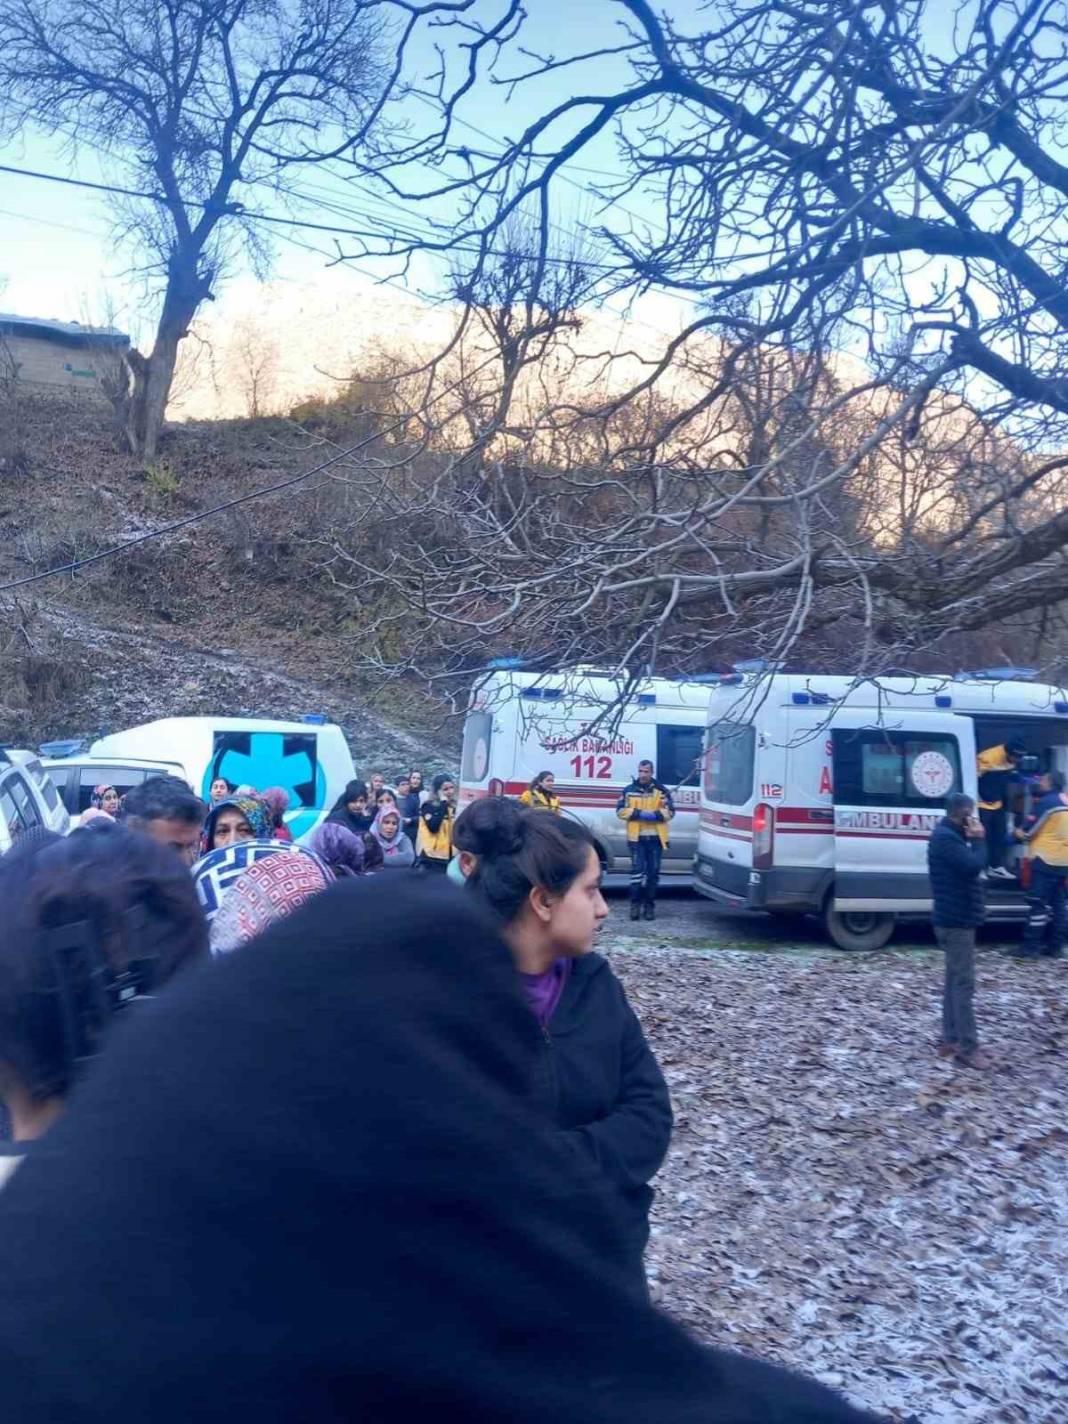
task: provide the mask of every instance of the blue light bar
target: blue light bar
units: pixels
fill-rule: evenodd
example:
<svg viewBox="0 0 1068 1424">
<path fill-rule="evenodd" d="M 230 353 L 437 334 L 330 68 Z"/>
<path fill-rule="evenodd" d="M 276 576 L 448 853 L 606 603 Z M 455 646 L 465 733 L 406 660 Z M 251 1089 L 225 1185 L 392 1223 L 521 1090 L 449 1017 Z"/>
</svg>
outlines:
<svg viewBox="0 0 1068 1424">
<path fill-rule="evenodd" d="M 304 723 L 311 725 L 325 725 L 327 720 L 325 714 L 313 713 L 308 714 L 304 714 L 301 719 Z"/>
<path fill-rule="evenodd" d="M 1068 702 L 1059 700 L 1054 702 L 1054 709 L 1057 714 L 1068 714 Z"/>
<path fill-rule="evenodd" d="M 648 706 L 655 705 L 657 701 L 656 694 L 645 693 L 639 694 L 636 700 L 638 706 Z"/>
<path fill-rule="evenodd" d="M 809 705 L 812 700 L 809 693 L 805 692 L 799 692 L 795 691 L 792 695 L 792 701 L 794 705 Z"/>
</svg>

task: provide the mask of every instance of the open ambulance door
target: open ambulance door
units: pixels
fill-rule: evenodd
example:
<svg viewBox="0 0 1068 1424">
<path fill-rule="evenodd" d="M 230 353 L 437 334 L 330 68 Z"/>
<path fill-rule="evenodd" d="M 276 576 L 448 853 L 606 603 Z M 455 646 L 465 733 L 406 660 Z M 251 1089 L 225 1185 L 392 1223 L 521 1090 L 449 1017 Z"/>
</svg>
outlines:
<svg viewBox="0 0 1068 1424">
<path fill-rule="evenodd" d="M 968 717 L 935 711 L 841 709 L 832 719 L 830 735 L 834 813 L 834 884 L 825 909 L 825 925 L 832 940 L 844 949 L 875 949 L 888 941 L 897 915 L 924 913 L 932 908 L 926 858 L 929 835 L 943 815 L 949 793 L 974 789 L 975 743 L 973 722 Z"/>
</svg>

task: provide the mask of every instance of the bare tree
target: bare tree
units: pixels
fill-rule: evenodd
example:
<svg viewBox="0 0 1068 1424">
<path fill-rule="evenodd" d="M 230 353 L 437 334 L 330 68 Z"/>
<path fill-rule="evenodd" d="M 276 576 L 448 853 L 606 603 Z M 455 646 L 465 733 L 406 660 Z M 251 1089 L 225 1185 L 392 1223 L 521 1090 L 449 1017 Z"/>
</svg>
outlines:
<svg viewBox="0 0 1068 1424">
<path fill-rule="evenodd" d="M 595 256 L 569 325 L 584 327 L 592 295 L 670 292 L 690 303 L 689 320 L 657 349 L 629 334 L 613 351 L 574 335 L 567 386 L 531 414 L 529 392 L 500 378 L 492 421 L 463 453 L 441 440 L 436 480 L 376 507 L 411 535 L 385 562 L 350 532 L 333 540 L 332 569 L 347 558 L 363 595 L 377 584 L 425 619 L 406 654 L 376 655 L 381 670 L 461 678 L 493 651 L 685 671 L 744 652 L 878 666 L 941 655 L 952 639 L 1068 597 L 1068 300 L 1065 295 L 1068 170 L 1057 158 L 1067 80 L 1063 0 L 967 0 L 948 17 L 936 0 L 721 0 L 693 32 L 639 0 L 605 0 L 617 32 L 598 52 L 538 55 L 523 46 L 521 15 L 502 2 L 498 23 L 460 31 L 421 90 L 437 106 L 434 122 L 366 173 L 410 204 L 455 204 L 461 220 L 430 238 L 397 237 L 390 250 L 404 258 L 426 247 L 461 256 L 468 314 L 506 306 L 535 329 L 560 262 L 553 216 L 575 205 L 563 185 L 576 182 L 600 200 L 581 240 Z M 472 142 L 463 105 L 478 81 L 504 94 L 571 76 L 570 91 L 512 138 Z M 530 235 L 521 302 L 497 303 L 496 266 L 518 216 Z M 488 493 L 503 468 L 521 472 L 507 506 Z M 430 433 L 442 383 L 427 383 L 426 419 Z M 426 163 L 450 177 L 421 186 Z M 472 480 L 471 459 L 495 479 Z"/>
<path fill-rule="evenodd" d="M 248 218 L 245 197 L 256 184 L 281 193 L 296 172 L 352 152 L 368 139 L 393 81 L 382 8 L 371 0 L 86 0 L 73 7 L 64 0 L 0 0 L 0 133 L 12 134 L 32 125 L 62 135 L 75 151 L 83 144 L 102 150 L 106 170 L 122 175 L 121 188 L 159 195 L 149 201 L 115 195 L 117 219 L 162 293 L 154 343 L 149 355 L 130 351 L 122 400 L 126 434 L 132 449 L 149 457 L 155 452 L 180 344 L 201 304 L 210 298 L 236 244 L 261 248 L 267 227 Z"/>
</svg>

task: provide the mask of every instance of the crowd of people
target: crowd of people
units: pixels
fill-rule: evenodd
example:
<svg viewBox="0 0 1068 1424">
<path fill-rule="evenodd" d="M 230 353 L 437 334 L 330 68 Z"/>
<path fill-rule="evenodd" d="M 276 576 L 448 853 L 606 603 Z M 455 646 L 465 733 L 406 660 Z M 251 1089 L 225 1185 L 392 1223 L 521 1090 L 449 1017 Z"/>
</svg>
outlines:
<svg viewBox="0 0 1068 1424">
<path fill-rule="evenodd" d="M 667 1084 L 620 982 L 593 946 L 609 910 L 601 892 L 602 865 L 590 830 L 563 814 L 544 776 L 522 801 L 486 797 L 456 815 L 454 780 L 411 773 L 389 788 L 379 776 L 351 782 L 306 845 L 285 839 L 282 797 L 217 780 L 207 807 L 180 780 L 154 776 L 115 805 L 107 795 L 71 835 L 27 834 L 0 863 L 7 930 L 0 953 L 0 1094 L 11 1128 L 0 1158 L 0 1357 L 9 1419 L 210 1418 L 238 1406 L 270 1419 L 410 1418 L 415 1410 L 455 1419 L 855 1420 L 864 1417 L 831 1392 L 777 1369 L 702 1348 L 650 1307 L 643 1264 L 654 1178 L 667 1153 L 673 1122 Z M 641 843 L 653 797 L 646 777 L 621 812 Z"/>
</svg>

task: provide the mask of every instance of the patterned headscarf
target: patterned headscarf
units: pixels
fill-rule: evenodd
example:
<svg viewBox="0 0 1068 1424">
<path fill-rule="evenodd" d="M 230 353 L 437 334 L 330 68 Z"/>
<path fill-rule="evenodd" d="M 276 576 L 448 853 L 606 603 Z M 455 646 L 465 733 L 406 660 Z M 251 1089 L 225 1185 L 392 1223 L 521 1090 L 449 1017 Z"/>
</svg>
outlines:
<svg viewBox="0 0 1068 1424">
<path fill-rule="evenodd" d="M 195 863 L 191 871 L 197 895 L 210 923 L 221 907 L 227 892 L 254 863 L 283 852 L 291 853 L 299 849 L 290 844 L 268 840 L 240 842 L 208 852 Z"/>
<path fill-rule="evenodd" d="M 237 808 L 248 822 L 257 840 L 268 840 L 274 828 L 274 818 L 270 808 L 260 796 L 253 792 L 243 794 L 238 793 L 214 804 L 205 820 L 200 849 L 205 854 L 211 850 L 215 826 L 218 816 L 227 808 Z"/>
<path fill-rule="evenodd" d="M 301 847 L 292 846 L 268 857 L 257 859 L 227 890 L 220 908 L 211 923 L 210 946 L 213 954 L 227 953 L 240 948 L 260 934 L 272 923 L 285 917 L 334 882 L 334 874 L 314 855 Z"/>
<path fill-rule="evenodd" d="M 362 838 L 346 827 L 334 822 L 326 821 L 318 827 L 311 838 L 310 844 L 315 853 L 339 875 L 362 875 L 366 868 L 366 850 Z"/>
</svg>

